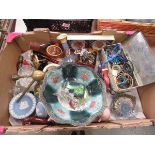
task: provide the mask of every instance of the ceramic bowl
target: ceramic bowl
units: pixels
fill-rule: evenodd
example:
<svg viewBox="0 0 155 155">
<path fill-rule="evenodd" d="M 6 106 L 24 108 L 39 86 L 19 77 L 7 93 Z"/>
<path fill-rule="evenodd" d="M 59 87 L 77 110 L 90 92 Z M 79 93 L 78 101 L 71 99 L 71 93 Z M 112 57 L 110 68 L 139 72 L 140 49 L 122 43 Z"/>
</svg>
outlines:
<svg viewBox="0 0 155 155">
<path fill-rule="evenodd" d="M 101 115 L 104 109 L 106 103 L 105 102 L 105 86 L 102 80 L 94 73 L 92 69 L 89 68 L 84 66 L 68 63 L 49 71 L 48 71 L 45 77 L 43 82 L 42 89 L 40 92 L 40 97 L 45 105 L 49 115 L 58 123 L 65 124 L 71 124 L 75 126 L 83 126 L 88 124 L 92 122 L 96 117 Z"/>
</svg>

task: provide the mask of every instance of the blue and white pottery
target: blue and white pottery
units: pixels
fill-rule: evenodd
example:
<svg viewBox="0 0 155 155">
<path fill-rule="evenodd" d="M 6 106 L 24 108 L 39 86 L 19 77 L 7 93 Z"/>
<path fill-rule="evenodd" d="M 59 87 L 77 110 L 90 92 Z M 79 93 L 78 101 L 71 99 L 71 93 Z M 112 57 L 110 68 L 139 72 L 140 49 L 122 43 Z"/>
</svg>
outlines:
<svg viewBox="0 0 155 155">
<path fill-rule="evenodd" d="M 47 118 L 48 116 L 48 114 L 43 103 L 39 101 L 36 106 L 36 116 L 42 118 Z"/>
<path fill-rule="evenodd" d="M 14 96 L 10 102 L 9 107 L 9 112 L 11 116 L 17 119 L 23 119 L 29 116 L 35 111 L 36 105 L 36 99 L 34 95 L 30 93 L 26 93 L 19 102 L 17 101 L 19 97 L 20 97 L 22 93 L 17 94 L 19 95 Z"/>
<path fill-rule="evenodd" d="M 115 97 L 112 104 L 111 105 L 111 110 L 117 119 L 130 119 L 128 118 L 133 117 L 133 114 L 135 106 L 135 97 L 133 96 L 128 95 L 124 94 L 125 95 L 119 95 Z"/>
<path fill-rule="evenodd" d="M 40 97 L 45 105 L 47 110 L 50 117 L 54 119 L 55 122 L 63 124 L 71 124 L 75 126 L 83 126 L 87 125 L 93 121 L 96 117 L 101 115 L 105 107 L 105 85 L 101 79 L 94 73 L 92 69 L 87 67 L 70 63 L 65 63 L 65 64 L 52 70 L 47 72 L 43 82 L 42 88 L 40 92 Z"/>
</svg>

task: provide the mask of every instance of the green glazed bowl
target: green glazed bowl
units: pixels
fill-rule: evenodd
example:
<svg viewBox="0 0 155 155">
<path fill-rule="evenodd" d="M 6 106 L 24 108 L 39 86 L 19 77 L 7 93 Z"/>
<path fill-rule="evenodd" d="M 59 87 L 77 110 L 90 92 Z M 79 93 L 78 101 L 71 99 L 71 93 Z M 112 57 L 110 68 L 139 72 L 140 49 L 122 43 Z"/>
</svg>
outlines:
<svg viewBox="0 0 155 155">
<path fill-rule="evenodd" d="M 54 69 L 50 70 L 47 72 L 43 82 L 41 91 L 40 92 L 40 98 L 41 98 L 43 103 L 44 103 L 50 117 L 56 122 L 62 124 L 70 124 L 76 126 L 83 126 L 87 125 L 93 121 L 96 117 L 101 115 L 103 111 L 106 104 L 105 97 L 105 85 L 102 80 L 97 75 L 93 70 L 87 67 L 70 63 L 66 63 L 61 66 Z"/>
</svg>

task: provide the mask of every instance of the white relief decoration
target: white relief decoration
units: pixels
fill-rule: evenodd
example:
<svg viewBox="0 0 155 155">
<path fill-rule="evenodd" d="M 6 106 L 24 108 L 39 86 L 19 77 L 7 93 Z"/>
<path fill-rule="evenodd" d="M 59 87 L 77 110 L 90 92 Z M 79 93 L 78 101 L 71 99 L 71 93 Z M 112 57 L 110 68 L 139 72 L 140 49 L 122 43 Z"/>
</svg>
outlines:
<svg viewBox="0 0 155 155">
<path fill-rule="evenodd" d="M 28 108 L 29 106 L 27 102 L 28 101 L 22 101 L 20 104 L 19 108 L 20 110 L 24 110 Z"/>
</svg>

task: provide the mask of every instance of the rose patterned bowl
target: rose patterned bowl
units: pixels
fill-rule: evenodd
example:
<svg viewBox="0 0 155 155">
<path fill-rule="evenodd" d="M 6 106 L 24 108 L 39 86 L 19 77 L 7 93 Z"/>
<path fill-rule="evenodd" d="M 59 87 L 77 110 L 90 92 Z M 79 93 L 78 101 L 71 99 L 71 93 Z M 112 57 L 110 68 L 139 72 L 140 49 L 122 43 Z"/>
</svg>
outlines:
<svg viewBox="0 0 155 155">
<path fill-rule="evenodd" d="M 96 117 L 101 115 L 104 109 L 105 105 L 105 86 L 103 82 L 93 71 L 93 70 L 87 67 L 79 65 L 68 63 L 66 63 L 61 66 L 54 69 L 50 70 L 47 72 L 43 82 L 42 88 L 40 92 L 40 97 L 42 101 L 45 105 L 49 115 L 55 122 L 63 124 L 71 124 L 75 126 L 83 126 L 87 125 L 93 121 Z"/>
</svg>

